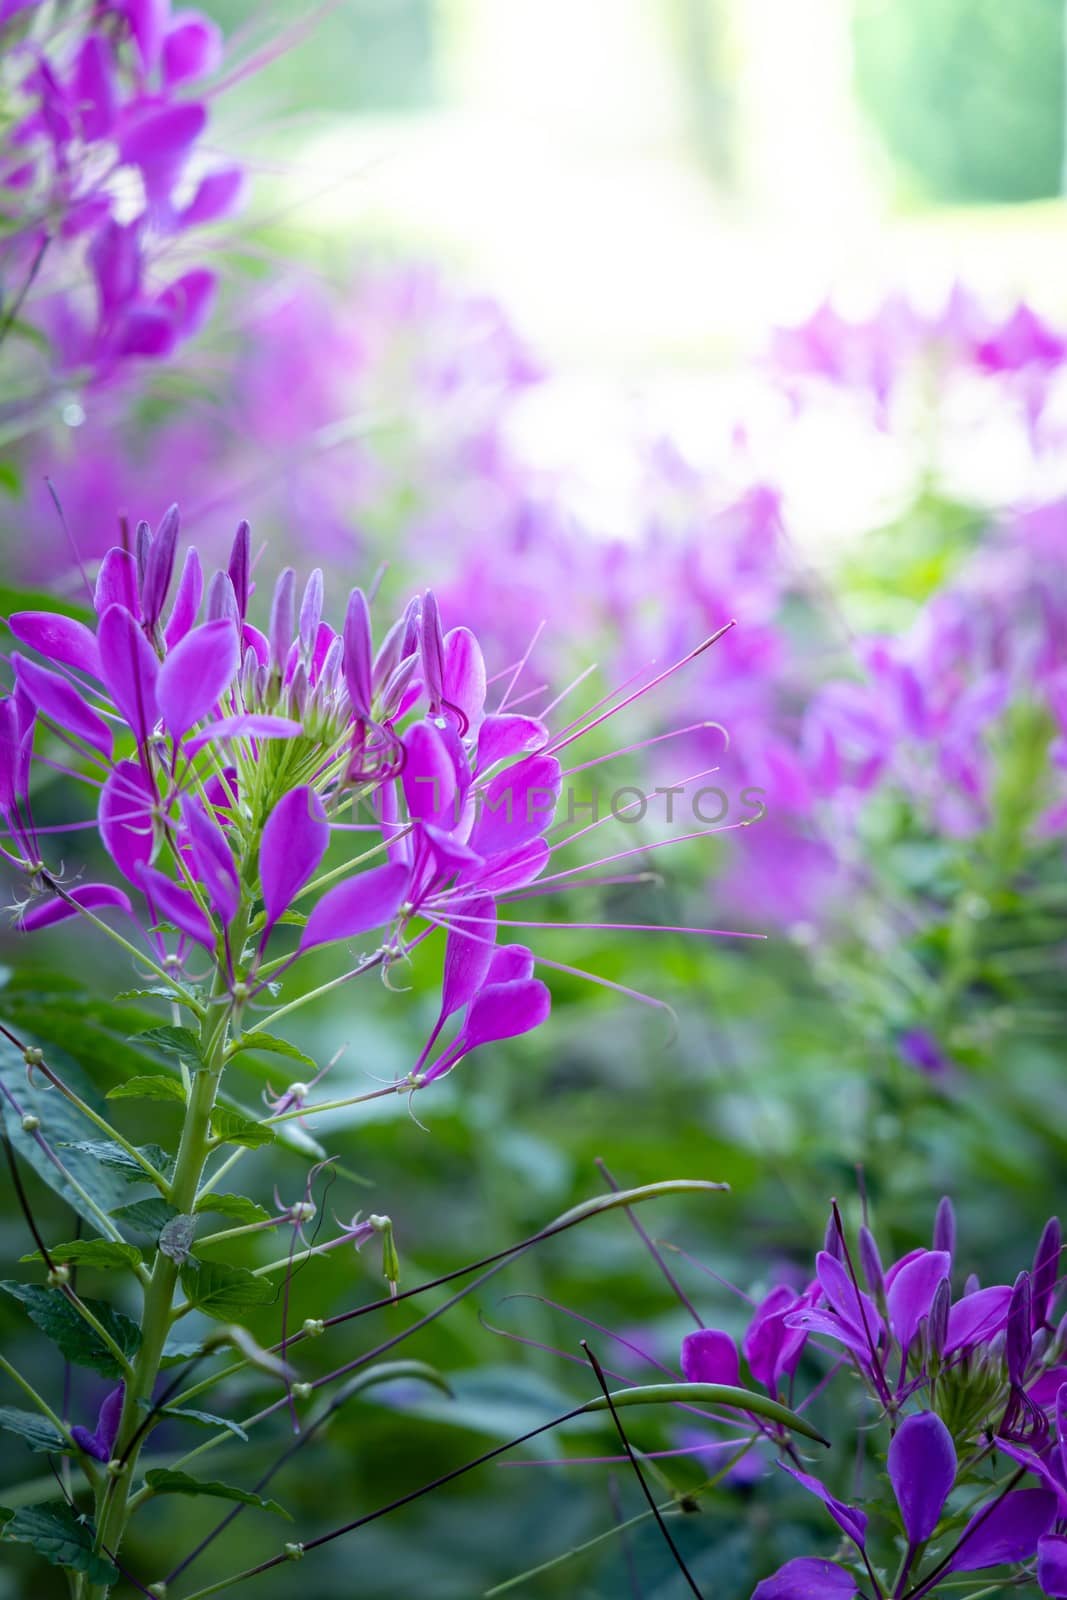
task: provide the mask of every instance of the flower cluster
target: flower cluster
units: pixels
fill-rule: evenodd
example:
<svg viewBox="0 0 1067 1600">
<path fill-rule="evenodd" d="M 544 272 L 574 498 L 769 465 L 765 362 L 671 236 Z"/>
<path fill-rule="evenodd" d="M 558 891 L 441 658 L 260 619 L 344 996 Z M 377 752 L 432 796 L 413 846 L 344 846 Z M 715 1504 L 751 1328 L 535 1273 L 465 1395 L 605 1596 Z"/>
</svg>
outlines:
<svg viewBox="0 0 1067 1600">
<path fill-rule="evenodd" d="M 15 109 L 0 162 L 0 187 L 18 207 L 18 225 L 0 241 L 0 266 L 9 323 L 33 295 L 61 370 L 103 378 L 133 357 L 162 358 L 201 326 L 210 307 L 216 275 L 199 265 L 163 279 L 158 265 L 167 248 L 194 229 L 228 216 L 239 200 L 244 175 L 237 166 L 212 164 L 201 155 L 208 110 L 202 87 L 223 59 L 218 25 L 196 11 L 171 12 L 169 0 L 109 0 L 89 6 L 8 5 L 0 10 L 0 39 L 6 92 Z"/>
<path fill-rule="evenodd" d="M 849 319 L 827 300 L 804 323 L 776 329 L 771 341 L 770 362 L 778 374 L 792 385 L 816 382 L 868 396 L 878 419 L 885 425 L 899 392 L 925 370 L 941 381 L 952 374 L 963 374 L 1008 386 L 1035 434 L 1067 357 L 1067 339 L 1023 301 L 1004 317 L 992 316 L 976 295 L 957 282 L 943 305 L 930 315 L 900 296 L 890 297 L 866 318 Z"/>
<path fill-rule="evenodd" d="M 1032 1265 L 1009 1283 L 981 1287 L 974 1275 L 959 1283 L 954 1210 L 946 1199 L 938 1207 L 931 1248 L 916 1248 L 884 1267 L 875 1237 L 865 1224 L 850 1247 L 836 1206 L 810 1283 L 805 1288 L 777 1287 L 755 1306 L 739 1352 L 728 1333 L 704 1328 L 687 1336 L 682 1347 L 682 1370 L 689 1381 L 737 1384 L 743 1358 L 752 1379 L 775 1398 L 794 1393 L 803 1362 L 827 1368 L 818 1390 L 851 1374 L 866 1398 L 857 1425 L 862 1473 L 848 1502 L 837 1497 L 820 1478 L 804 1470 L 788 1441 L 760 1418 L 752 1417 L 761 1435 L 782 1450 L 781 1467 L 797 1485 L 821 1501 L 850 1547 L 832 1560 L 799 1556 L 757 1586 L 753 1600 L 795 1600 L 816 1595 L 917 1598 L 934 1592 L 949 1575 L 1037 1565 L 1038 1582 L 1048 1597 L 1067 1595 L 1067 1352 L 1056 1310 L 1062 1237 L 1056 1218 L 1041 1234 Z M 884 1461 L 892 1495 L 885 1495 L 878 1467 Z M 851 1416 L 847 1406 L 828 1415 Z"/>
<path fill-rule="evenodd" d="M 113 546 L 100 565 L 95 591 L 96 628 L 52 612 L 16 612 L 8 623 L 21 648 L 10 654 L 15 690 L 0 702 L 0 805 L 9 838 L 2 854 L 25 882 L 19 922 L 29 932 L 81 914 L 97 921 L 106 909 L 145 928 L 154 969 L 173 984 L 179 1002 L 196 1001 L 198 964 L 206 954 L 223 977 L 223 997 L 238 1008 L 257 999 L 310 950 L 386 930 L 348 976 L 393 966 L 437 928 L 447 931 L 440 1015 L 406 1085 L 418 1088 L 446 1074 L 472 1049 L 537 1027 L 549 1014 L 549 990 L 533 976 L 534 956 L 523 944 L 497 945 L 497 900 L 566 882 L 579 867 L 544 876 L 552 851 L 570 840 L 549 837 L 563 781 L 559 752 L 644 692 L 639 690 L 584 723 L 579 717 L 554 738 L 541 718 L 508 708 L 522 662 L 509 674 L 497 706 L 487 707 L 488 679 L 478 640 L 466 627 L 444 630 L 433 593 L 411 602 L 374 648 L 368 599 L 353 589 L 339 633 L 323 617 L 325 580 L 316 569 L 299 595 L 292 568 L 280 573 L 263 632 L 248 619 L 252 588 L 249 525 L 240 525 L 227 566 L 206 580 L 196 548 L 189 548 L 178 574 L 179 516 L 173 506 L 153 533 L 141 522 L 130 549 Z M 94 797 L 96 826 L 116 873 L 108 882 L 68 881 L 47 865 L 30 795 L 34 762 L 66 774 Z M 360 853 L 324 867 L 331 842 L 356 838 Z M 282 955 L 269 946 L 296 924 L 296 948 Z"/>
</svg>

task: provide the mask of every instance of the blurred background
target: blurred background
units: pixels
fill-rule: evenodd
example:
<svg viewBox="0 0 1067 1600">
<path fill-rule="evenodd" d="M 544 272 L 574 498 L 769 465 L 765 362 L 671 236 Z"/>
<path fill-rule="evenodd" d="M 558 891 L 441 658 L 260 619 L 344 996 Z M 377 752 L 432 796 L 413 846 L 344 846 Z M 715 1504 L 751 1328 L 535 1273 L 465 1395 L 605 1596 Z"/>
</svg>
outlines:
<svg viewBox="0 0 1067 1600">
<path fill-rule="evenodd" d="M 216 229 L 212 262 L 223 281 L 215 316 L 176 361 L 82 391 L 57 381 L 30 430 L 0 437 L 6 594 L 52 583 L 79 605 L 78 571 L 45 479 L 86 562 L 112 543 L 121 513 L 154 521 L 174 498 L 200 550 L 218 559 L 245 515 L 269 565 L 324 566 L 329 596 L 378 573 L 389 605 L 432 581 L 451 624 L 469 623 L 502 671 L 533 641 L 528 682 L 559 692 L 592 665 L 569 714 L 632 674 L 669 664 L 732 619 L 730 635 L 599 736 L 599 753 L 685 731 L 617 761 L 603 787 L 668 784 L 713 768 L 732 832 L 692 839 L 685 808 L 604 830 L 603 854 L 644 845 L 645 882 L 531 900 L 513 914 L 549 922 L 659 923 L 656 936 L 554 929 L 532 935 L 540 954 L 656 1000 L 653 1007 L 557 969 L 549 1027 L 466 1066 L 416 1107 L 425 1129 L 394 1102 L 317 1128 L 344 1160 L 327 1206 L 388 1210 L 398 1227 L 406 1285 L 504 1246 L 605 1185 L 598 1156 L 624 1186 L 680 1175 L 729 1181 L 730 1195 L 670 1201 L 644 1219 L 707 1322 L 739 1331 L 745 1308 L 715 1274 L 751 1295 L 807 1275 L 834 1196 L 854 1222 L 867 1206 L 888 1257 L 926 1241 L 943 1191 L 957 1201 L 962 1270 L 1011 1282 L 1064 1189 L 1067 763 L 1067 291 L 1064 287 L 1065 6 L 1048 0 L 343 0 L 314 12 L 216 0 L 230 52 L 257 70 L 219 78 L 210 139 L 252 173 L 246 211 Z M 589 1317 L 619 1372 L 651 1375 L 613 1333 L 673 1367 L 690 1316 L 641 1239 L 616 1215 L 530 1253 L 407 1347 L 450 1373 L 458 1398 L 355 1403 L 273 1488 L 308 1533 L 400 1493 L 583 1397 L 588 1380 L 569 1366 Z M 359 1595 L 467 1600 L 528 1571 L 516 1595 L 676 1599 L 684 1587 L 650 1526 L 610 1532 L 641 1508 L 623 1466 L 563 1459 L 612 1456 L 610 1436 L 563 1432 L 318 1554 L 307 1578 L 321 1596 Z M 697 1577 L 731 1600 L 790 1555 L 825 1548 L 818 1517 L 790 1504 L 759 1460 L 708 1490 L 714 1455 L 663 1460 L 659 1490 L 692 1496 L 677 1536 Z M 126 1072 L 126 1022 L 94 1012 L 81 987 L 104 952 L 61 929 L 6 948 L 0 1013 L 110 1081 Z M 291 1035 L 318 1062 L 345 1046 L 331 1089 L 406 1070 L 435 1015 L 439 964 L 415 967 L 411 991 L 319 1004 Z M 296 1317 L 326 1314 L 376 1290 L 375 1263 L 338 1251 L 296 1285 Z M 130 1562 L 171 1566 L 202 1517 L 197 1505 L 178 1528 L 147 1517 Z M 202 1558 L 203 1583 L 256 1557 L 251 1515 Z M 370 1346 L 415 1311 L 332 1334 L 321 1368 Z M 649 1451 L 693 1442 L 643 1419 L 637 1439 Z M 673 934 L 676 925 L 765 933 L 765 942 Z M 252 1155 L 263 1191 L 303 1178 Z M 294 1574 L 283 1567 L 255 1592 L 288 1597 Z M 8 1205 L 0 1225 L 17 1254 L 20 1224 Z M 0 1594 L 26 1594 L 13 1567 Z M 5 1309 L 5 1338 L 29 1344 Z M 264 1086 L 246 1067 L 249 1107 Z"/>
</svg>

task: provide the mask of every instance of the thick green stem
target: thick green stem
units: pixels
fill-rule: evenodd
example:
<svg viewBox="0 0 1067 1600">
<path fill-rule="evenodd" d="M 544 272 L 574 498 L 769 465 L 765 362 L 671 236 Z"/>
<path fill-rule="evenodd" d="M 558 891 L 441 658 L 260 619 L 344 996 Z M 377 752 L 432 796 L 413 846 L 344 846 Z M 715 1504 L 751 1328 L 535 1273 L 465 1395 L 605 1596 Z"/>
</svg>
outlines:
<svg viewBox="0 0 1067 1600">
<path fill-rule="evenodd" d="M 144 1401 L 150 1402 L 157 1382 L 163 1350 L 172 1321 L 174 1297 L 180 1271 L 178 1263 L 158 1250 L 145 1293 L 140 1345 L 127 1387 L 113 1458 L 122 1468 L 109 1478 L 97 1497 L 98 1546 L 114 1555 L 121 1546 L 128 1518 L 131 1486 L 142 1445 L 146 1437 Z M 234 1008 L 224 1001 L 228 990 L 227 972 L 220 960 L 212 994 L 216 1004 L 207 1006 L 201 1018 L 200 1051 L 203 1065 L 193 1079 L 168 1199 L 181 1213 L 192 1213 L 210 1147 L 211 1135 L 210 1121 L 225 1060 L 225 1050 Z M 235 919 L 242 925 L 232 928 L 233 948 L 240 950 L 248 920 L 246 914 Z M 88 1600 L 103 1600 L 107 1587 L 96 1586 L 88 1590 Z"/>
</svg>

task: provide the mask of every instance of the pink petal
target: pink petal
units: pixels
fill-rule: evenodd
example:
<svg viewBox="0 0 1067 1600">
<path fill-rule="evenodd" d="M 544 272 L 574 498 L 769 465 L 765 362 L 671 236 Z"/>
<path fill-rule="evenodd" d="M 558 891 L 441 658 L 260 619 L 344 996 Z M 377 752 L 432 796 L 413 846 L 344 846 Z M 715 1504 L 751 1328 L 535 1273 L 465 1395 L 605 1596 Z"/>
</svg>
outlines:
<svg viewBox="0 0 1067 1600">
<path fill-rule="evenodd" d="M 106 610 L 100 620 L 98 638 L 103 676 L 116 706 L 142 745 L 146 742 L 158 719 L 157 684 L 159 673 L 159 660 L 134 617 L 123 605 L 115 604 Z"/>
<path fill-rule="evenodd" d="M 407 867 L 401 863 L 390 863 L 361 874 L 329 890 L 311 912 L 300 941 L 300 950 L 306 950 L 321 944 L 358 937 L 391 921 L 399 908 L 408 885 L 409 875 Z"/>
<path fill-rule="evenodd" d="M 151 860 L 154 847 L 153 808 L 156 796 L 140 764 L 124 760 L 115 765 L 101 792 L 98 810 L 98 827 L 104 844 L 119 871 L 130 881 L 139 883 L 138 868 Z"/>
<path fill-rule="evenodd" d="M 188 11 L 182 13 L 165 35 L 163 42 L 163 76 L 165 84 L 169 86 L 216 71 L 222 59 L 223 44 L 221 31 L 216 23 L 199 13 Z"/>
<path fill-rule="evenodd" d="M 113 745 L 112 733 L 108 725 L 87 705 L 78 691 L 67 680 L 16 653 L 10 657 L 16 681 L 33 707 L 58 727 L 76 736 L 109 758 Z"/>
<path fill-rule="evenodd" d="M 203 592 L 203 573 L 198 553 L 195 547 L 190 547 L 187 551 L 174 602 L 164 633 L 164 640 L 169 651 L 173 650 L 188 633 L 195 623 L 200 608 Z"/>
<path fill-rule="evenodd" d="M 295 738 L 302 734 L 302 725 L 288 718 L 267 714 L 248 713 L 207 723 L 184 747 L 187 754 L 191 756 L 207 745 L 213 743 L 226 743 L 239 738 Z"/>
<path fill-rule="evenodd" d="M 714 1329 L 701 1329 L 687 1335 L 683 1340 L 681 1348 L 681 1367 L 684 1378 L 690 1382 L 716 1383 L 736 1386 L 739 1382 L 740 1372 L 739 1355 L 735 1341 L 728 1333 Z"/>
<path fill-rule="evenodd" d="M 276 805 L 264 825 L 260 850 L 260 875 L 266 918 L 265 936 L 289 906 L 317 869 L 328 846 L 330 830 L 321 800 L 310 787 L 300 787 L 289 792 Z"/>
<path fill-rule="evenodd" d="M 92 911 L 113 908 L 132 916 L 132 907 L 127 896 L 116 887 L 105 884 L 88 884 L 75 887 L 69 891 L 69 899 L 75 901 L 77 905 Z M 63 921 L 78 914 L 76 910 L 67 900 L 57 898 L 32 906 L 24 915 L 21 921 L 22 930 L 28 932 L 36 931 Z"/>
<path fill-rule="evenodd" d="M 101 675 L 99 652 L 95 635 L 83 624 L 59 613 L 47 612 L 19 612 L 9 617 L 9 627 L 18 640 L 51 660 L 87 673 L 99 679 Z"/>
<path fill-rule="evenodd" d="M 180 932 L 212 952 L 215 946 L 215 934 L 210 920 L 194 899 L 190 892 L 180 887 L 155 869 L 143 864 L 139 869 L 137 875 L 155 918 L 173 925 Z"/>
<path fill-rule="evenodd" d="M 229 621 L 223 619 L 202 624 L 187 634 L 168 655 L 159 674 L 158 701 L 164 722 L 177 743 L 191 728 L 214 710 L 220 698 L 236 676 L 240 665 L 240 649 L 235 629 Z"/>
</svg>

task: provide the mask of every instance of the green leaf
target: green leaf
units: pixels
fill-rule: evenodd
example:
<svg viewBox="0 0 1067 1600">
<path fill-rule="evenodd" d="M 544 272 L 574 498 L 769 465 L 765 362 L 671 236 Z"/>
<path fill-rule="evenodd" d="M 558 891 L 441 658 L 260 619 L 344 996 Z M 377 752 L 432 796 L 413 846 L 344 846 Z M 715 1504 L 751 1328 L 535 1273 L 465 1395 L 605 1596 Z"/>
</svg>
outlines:
<svg viewBox="0 0 1067 1600">
<path fill-rule="evenodd" d="M 121 1179 L 76 1147 L 87 1131 L 87 1124 L 75 1107 L 56 1090 L 27 1083 L 26 1065 L 21 1051 L 0 1035 L 0 1079 L 15 1105 L 0 1094 L 0 1123 L 18 1156 L 95 1231 L 99 1231 L 99 1221 L 92 1209 L 22 1125 L 22 1113 L 38 1116 L 41 1136 L 53 1148 L 67 1146 L 61 1158 L 63 1165 L 82 1190 L 105 1212 L 120 1202 L 125 1187 Z M 72 1062 L 53 1063 L 64 1079 L 93 1109 L 101 1109 L 91 1084 Z M 26 1046 L 36 1045 L 35 1037 L 24 1035 Z"/>
<path fill-rule="evenodd" d="M 273 1129 L 258 1122 L 243 1113 L 222 1105 L 216 1105 L 212 1112 L 211 1120 L 213 1136 L 223 1142 L 254 1148 L 273 1143 L 276 1137 Z"/>
<path fill-rule="evenodd" d="M 200 1310 L 212 1317 L 225 1321 L 255 1306 L 274 1302 L 275 1292 L 271 1284 L 246 1269 L 217 1263 L 190 1260 L 181 1268 L 181 1284 L 186 1295 Z"/>
<path fill-rule="evenodd" d="M 161 1367 L 170 1367 L 183 1364 L 201 1355 L 203 1348 L 202 1342 L 194 1339 L 183 1339 L 174 1335 L 169 1335 L 164 1345 L 161 1360 Z"/>
<path fill-rule="evenodd" d="M 121 1176 L 126 1183 L 153 1181 L 142 1165 L 122 1147 L 113 1141 L 105 1140 L 81 1140 L 69 1146 L 62 1147 L 78 1151 Z M 173 1169 L 173 1158 L 155 1143 L 137 1147 L 142 1155 L 159 1173 L 163 1180 L 168 1179 Z"/>
<path fill-rule="evenodd" d="M 162 1229 L 175 1217 L 179 1215 L 178 1208 L 159 1198 L 150 1198 L 111 1209 L 110 1215 L 122 1225 L 148 1236 L 153 1242 L 157 1241 Z"/>
<path fill-rule="evenodd" d="M 72 1448 L 51 1422 L 37 1413 L 5 1406 L 0 1408 L 0 1428 L 20 1436 L 33 1450 L 54 1453 L 73 1453 Z"/>
<path fill-rule="evenodd" d="M 191 1215 L 179 1214 L 169 1220 L 161 1231 L 158 1240 L 158 1247 L 161 1253 L 181 1265 L 189 1259 L 196 1225 L 195 1219 Z"/>
<path fill-rule="evenodd" d="M 317 1063 L 289 1041 L 281 1037 L 258 1031 L 241 1036 L 233 1045 L 231 1055 L 252 1051 L 263 1052 L 280 1056 L 293 1060 L 317 1072 Z"/>
<path fill-rule="evenodd" d="M 197 1035 L 187 1026 L 162 1025 L 150 1028 L 132 1036 L 131 1042 L 166 1053 L 175 1055 L 197 1069 L 203 1066 Z"/>
<path fill-rule="evenodd" d="M 275 1501 L 266 1499 L 254 1493 L 217 1481 L 199 1480 L 184 1472 L 161 1468 L 148 1470 L 145 1476 L 145 1482 L 154 1494 L 175 1493 L 194 1496 L 206 1496 L 234 1501 L 261 1508 L 288 1520 L 292 1520 L 288 1512 Z"/>
<path fill-rule="evenodd" d="M 164 984 L 157 984 L 142 988 L 137 988 L 121 991 L 116 995 L 116 999 L 120 1001 L 127 1000 L 157 998 L 172 1002 L 176 999 L 175 991 L 170 987 Z"/>
<path fill-rule="evenodd" d="M 113 1084 L 134 1076 L 158 1071 L 158 1053 L 139 1049 L 130 1037 L 132 1028 L 150 1029 L 158 1020 L 149 1009 L 118 1003 L 89 992 L 67 973 L 28 971 L 13 974 L 0 995 L 0 1011 L 19 1033 L 34 1033 L 37 1043 L 46 1045 L 50 1063 L 59 1070 L 62 1064 L 52 1058 L 56 1047 L 102 1084 Z"/>
<path fill-rule="evenodd" d="M 159 1075 L 154 1076 L 137 1076 L 111 1089 L 105 1097 L 109 1100 L 132 1098 L 157 1101 L 171 1101 L 184 1105 L 186 1100 L 184 1088 L 178 1079 Z"/>
<path fill-rule="evenodd" d="M 221 1194 L 209 1193 L 198 1200 L 193 1208 L 196 1213 L 210 1213 L 235 1220 L 241 1223 L 253 1223 L 268 1220 L 271 1214 L 267 1209 L 245 1196 L 226 1193 Z"/>
<path fill-rule="evenodd" d="M 155 1410 L 155 1415 L 188 1421 L 213 1430 L 222 1429 L 230 1432 L 247 1443 L 248 1436 L 243 1427 L 234 1420 L 191 1408 L 172 1406 L 153 1408 L 149 1400 L 143 1399 L 139 1402 L 144 1410 Z"/>
<path fill-rule="evenodd" d="M 3 1279 L 0 1289 L 23 1304 L 32 1321 L 60 1350 L 69 1361 L 112 1377 L 123 1377 L 124 1373 L 109 1348 L 63 1295 L 55 1290 Z M 93 1314 L 129 1360 L 135 1356 L 141 1341 L 140 1329 L 132 1319 L 105 1302 L 83 1298 L 83 1303 Z"/>
<path fill-rule="evenodd" d="M 49 1255 L 53 1260 L 66 1265 L 94 1267 L 101 1270 L 126 1269 L 136 1269 L 141 1263 L 141 1253 L 134 1245 L 100 1239 L 94 1240 L 77 1240 L 67 1243 L 49 1247 Z M 41 1251 L 35 1251 L 21 1257 L 20 1262 L 42 1262 L 44 1258 Z"/>
<path fill-rule="evenodd" d="M 92 1584 L 109 1586 L 119 1581 L 120 1573 L 111 1562 L 96 1554 L 92 1548 L 95 1536 L 92 1522 L 86 1517 L 82 1518 L 61 1503 L 48 1506 L 27 1506 L 12 1512 L 5 1508 L 0 1514 L 3 1518 L 0 1539 L 28 1544 L 53 1565 L 84 1573 Z"/>
<path fill-rule="evenodd" d="M 766 1396 L 734 1386 L 699 1382 L 674 1382 L 630 1387 L 611 1392 L 610 1403 L 617 1408 L 631 1406 L 673 1403 L 711 1405 L 744 1411 L 764 1417 L 829 1447 L 829 1443 L 806 1419 Z M 581 1407 L 583 1413 L 610 1410 L 608 1398 L 602 1394 Z"/>
</svg>

